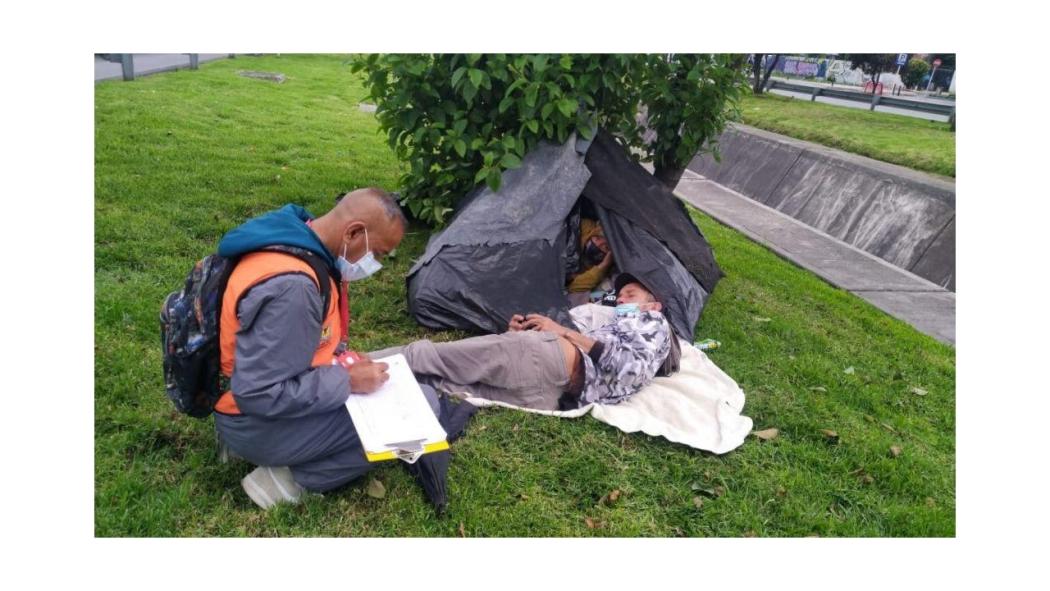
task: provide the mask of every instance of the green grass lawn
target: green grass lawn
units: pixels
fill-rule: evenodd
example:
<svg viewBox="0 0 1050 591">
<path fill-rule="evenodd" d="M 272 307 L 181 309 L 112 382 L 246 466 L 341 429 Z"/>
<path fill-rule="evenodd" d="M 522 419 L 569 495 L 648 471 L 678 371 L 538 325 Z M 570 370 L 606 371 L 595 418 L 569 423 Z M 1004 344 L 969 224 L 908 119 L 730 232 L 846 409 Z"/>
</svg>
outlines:
<svg viewBox="0 0 1050 591">
<path fill-rule="evenodd" d="M 955 351 L 835 288 L 694 210 L 726 274 L 699 322 L 698 336 L 723 342 L 711 358 L 743 387 L 756 429 L 776 427 L 781 435 L 767 442 L 751 437 L 741 448 L 720 457 L 640 434 L 626 434 L 588 417 L 570 421 L 506 410 L 482 409 L 453 449 L 448 516 L 438 519 L 408 474 L 396 463 L 384 463 L 371 473 L 387 487 L 381 500 L 364 493 L 368 478 L 299 505 L 260 512 L 238 486 L 249 464 L 216 462 L 212 423 L 177 415 L 163 393 L 157 316 L 161 299 L 180 284 L 194 261 L 212 251 L 223 233 L 250 217 L 292 201 L 323 214 L 337 192 L 369 184 L 394 189 L 399 168 L 370 114 L 357 110 L 363 91 L 340 57 L 288 55 L 218 61 L 187 71 L 96 85 L 95 297 L 95 534 L 101 536 L 489 536 L 955 536 Z M 351 346 L 365 351 L 428 335 L 406 315 L 404 274 L 425 246 L 428 229 L 415 227 L 377 278 L 353 285 Z M 236 76 L 236 69 L 279 71 L 289 76 L 283 85 Z M 694 485 L 722 493 L 696 507 Z M 617 488 L 623 495 L 610 507 L 598 501 Z M 839 433 L 837 445 L 826 441 L 823 428 Z"/>
<path fill-rule="evenodd" d="M 877 112 L 798 99 L 768 93 L 756 96 L 748 94 L 742 102 L 741 108 L 743 123 L 755 127 L 919 170 L 952 177 L 955 177 L 955 133 L 950 131 L 947 123 L 935 122 L 902 115 Z"/>
</svg>

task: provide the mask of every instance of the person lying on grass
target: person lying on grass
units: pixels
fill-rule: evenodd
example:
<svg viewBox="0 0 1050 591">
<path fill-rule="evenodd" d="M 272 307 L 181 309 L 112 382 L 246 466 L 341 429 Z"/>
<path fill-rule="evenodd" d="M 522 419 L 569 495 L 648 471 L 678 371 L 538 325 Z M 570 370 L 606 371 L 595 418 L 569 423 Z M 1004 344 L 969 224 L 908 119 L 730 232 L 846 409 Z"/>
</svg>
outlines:
<svg viewBox="0 0 1050 591">
<path fill-rule="evenodd" d="M 434 343 L 428 340 L 416 341 L 400 349 L 419 380 L 443 391 L 461 393 L 528 408 L 546 410 L 569 410 L 592 403 L 613 404 L 626 400 L 652 381 L 656 375 L 669 375 L 677 370 L 681 353 L 672 329 L 662 313 L 662 304 L 639 280 L 628 274 L 620 274 L 614 283 L 618 293 L 616 309 L 589 303 L 570 310 L 575 326 L 566 327 L 540 314 L 514 314 L 504 334 L 475 337 L 448 343 Z M 380 357 L 395 350 L 372 353 Z"/>
</svg>

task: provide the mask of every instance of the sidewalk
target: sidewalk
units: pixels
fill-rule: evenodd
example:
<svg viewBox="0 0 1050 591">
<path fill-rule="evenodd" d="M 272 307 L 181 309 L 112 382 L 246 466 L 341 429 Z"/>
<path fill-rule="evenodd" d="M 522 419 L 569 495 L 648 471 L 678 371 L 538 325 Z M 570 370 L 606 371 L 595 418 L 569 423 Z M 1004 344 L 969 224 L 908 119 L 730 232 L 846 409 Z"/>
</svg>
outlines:
<svg viewBox="0 0 1050 591">
<path fill-rule="evenodd" d="M 135 77 L 180 69 L 186 69 L 190 67 L 190 61 L 189 54 L 133 54 Z M 107 80 L 122 80 L 122 65 L 118 62 L 111 62 L 95 56 L 95 82 Z M 199 64 L 229 57 L 230 54 L 199 54 Z"/>
<path fill-rule="evenodd" d="M 875 256 L 836 239 L 776 210 L 759 203 L 686 169 L 675 191 L 679 197 L 722 223 L 735 229 L 793 263 L 816 274 L 833 285 L 860 297 L 892 316 L 909 323 L 918 330 L 946 343 L 955 344 L 955 294 L 927 280 L 892 265 Z"/>
</svg>

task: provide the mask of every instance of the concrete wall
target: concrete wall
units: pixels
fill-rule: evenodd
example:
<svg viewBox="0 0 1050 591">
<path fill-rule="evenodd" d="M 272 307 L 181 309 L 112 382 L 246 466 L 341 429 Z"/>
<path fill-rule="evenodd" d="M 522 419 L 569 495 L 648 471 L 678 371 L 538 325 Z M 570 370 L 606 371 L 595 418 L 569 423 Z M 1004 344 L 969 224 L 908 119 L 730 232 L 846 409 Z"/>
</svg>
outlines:
<svg viewBox="0 0 1050 591">
<path fill-rule="evenodd" d="M 841 240 L 954 291 L 955 287 L 955 190 L 954 181 L 741 125 L 732 125 L 720 139 L 721 163 L 709 155 L 699 156 L 690 163 L 689 169 Z"/>
</svg>

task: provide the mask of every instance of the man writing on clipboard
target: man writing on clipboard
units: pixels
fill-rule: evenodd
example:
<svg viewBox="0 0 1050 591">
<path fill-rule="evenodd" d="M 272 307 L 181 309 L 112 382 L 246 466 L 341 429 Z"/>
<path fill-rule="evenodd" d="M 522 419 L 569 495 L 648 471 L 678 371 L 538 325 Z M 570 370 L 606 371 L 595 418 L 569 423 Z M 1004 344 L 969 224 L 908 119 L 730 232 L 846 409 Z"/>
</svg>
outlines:
<svg viewBox="0 0 1050 591">
<path fill-rule="evenodd" d="M 230 387 L 215 406 L 216 427 L 221 439 L 234 453 L 259 466 L 242 480 L 243 489 L 258 506 L 268 508 L 279 502 L 297 502 L 305 490 L 320 492 L 336 488 L 362 475 L 371 468 L 344 403 L 352 393 L 373 393 L 389 378 L 386 365 L 345 351 L 348 316 L 346 282 L 366 279 L 381 268 L 380 260 L 400 244 L 407 223 L 394 198 L 379 189 L 365 188 L 346 194 L 328 213 L 314 220 L 304 209 L 291 205 L 250 220 L 226 234 L 219 245 L 219 255 L 239 258 L 223 297 L 220 336 L 222 372 L 230 378 Z M 438 402 L 433 389 L 423 389 L 433 410 L 438 413 Z M 323 287 L 317 268 L 330 275 Z M 316 267 L 318 258 L 326 267 Z"/>
</svg>

